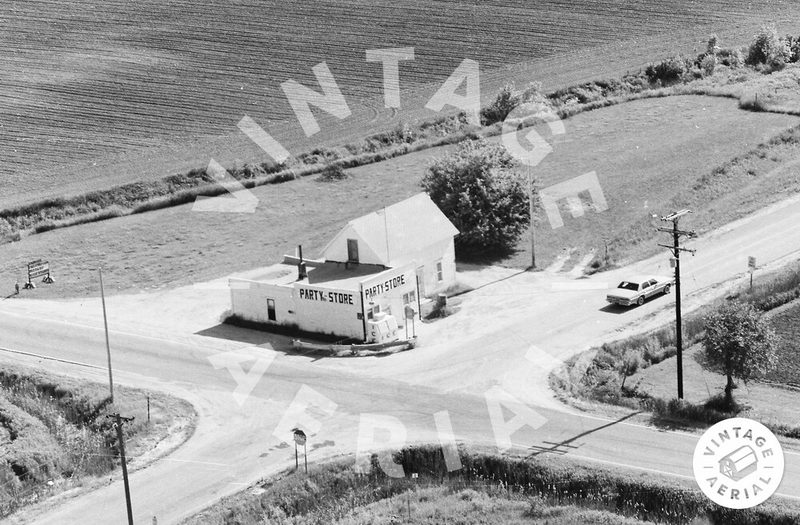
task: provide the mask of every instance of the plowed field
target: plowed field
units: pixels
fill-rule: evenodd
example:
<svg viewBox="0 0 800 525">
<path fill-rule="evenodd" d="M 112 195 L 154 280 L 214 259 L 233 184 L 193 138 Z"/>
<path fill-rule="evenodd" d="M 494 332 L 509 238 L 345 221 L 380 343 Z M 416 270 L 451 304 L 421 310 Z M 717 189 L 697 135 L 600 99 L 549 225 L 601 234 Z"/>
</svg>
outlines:
<svg viewBox="0 0 800 525">
<path fill-rule="evenodd" d="M 234 126 L 245 113 L 253 117 L 295 152 L 311 145 L 351 139 L 393 124 L 397 119 L 426 116 L 421 107 L 464 57 L 480 62 L 485 99 L 506 79 L 541 80 L 551 85 L 633 69 L 654 58 L 682 50 L 690 52 L 712 31 L 745 41 L 763 20 L 777 20 L 782 30 L 789 31 L 794 7 L 775 0 L 755 4 L 742 0 L 651 0 L 437 1 L 381 2 L 374 0 L 299 1 L 295 2 L 258 1 L 160 0 L 87 2 L 70 0 L 6 0 L 0 6 L 0 146 L 2 152 L 0 206 L 54 194 L 79 192 L 135 179 L 152 178 L 207 163 L 211 155 L 226 164 L 258 158 L 260 153 Z M 290 78 L 316 88 L 311 66 L 326 60 L 354 112 L 345 122 L 323 117 L 323 133 L 305 141 L 279 86 Z M 416 60 L 400 64 L 404 111 L 399 115 L 383 108 L 381 65 L 365 62 L 365 49 L 414 46 Z"/>
</svg>

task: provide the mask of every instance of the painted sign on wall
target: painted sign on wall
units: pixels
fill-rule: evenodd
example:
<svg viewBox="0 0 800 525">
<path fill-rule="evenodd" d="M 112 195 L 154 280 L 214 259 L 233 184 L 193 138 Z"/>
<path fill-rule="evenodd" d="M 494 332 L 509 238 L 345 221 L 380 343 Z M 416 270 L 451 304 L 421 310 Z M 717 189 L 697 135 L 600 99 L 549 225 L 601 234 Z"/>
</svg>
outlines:
<svg viewBox="0 0 800 525">
<path fill-rule="evenodd" d="M 325 302 L 338 304 L 355 305 L 354 293 L 308 288 L 302 287 L 298 287 L 298 298 L 306 300 L 320 302 Z"/>
</svg>

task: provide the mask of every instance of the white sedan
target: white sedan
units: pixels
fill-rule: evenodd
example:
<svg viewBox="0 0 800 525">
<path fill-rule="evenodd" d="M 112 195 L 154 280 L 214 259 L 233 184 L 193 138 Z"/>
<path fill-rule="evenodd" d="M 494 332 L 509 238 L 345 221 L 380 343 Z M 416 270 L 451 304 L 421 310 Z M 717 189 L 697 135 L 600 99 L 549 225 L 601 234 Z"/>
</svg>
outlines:
<svg viewBox="0 0 800 525">
<path fill-rule="evenodd" d="M 642 305 L 646 299 L 659 294 L 668 294 L 674 282 L 674 278 L 658 276 L 640 276 L 628 280 L 622 281 L 617 288 L 608 294 L 606 300 L 610 303 L 623 306 Z"/>
</svg>

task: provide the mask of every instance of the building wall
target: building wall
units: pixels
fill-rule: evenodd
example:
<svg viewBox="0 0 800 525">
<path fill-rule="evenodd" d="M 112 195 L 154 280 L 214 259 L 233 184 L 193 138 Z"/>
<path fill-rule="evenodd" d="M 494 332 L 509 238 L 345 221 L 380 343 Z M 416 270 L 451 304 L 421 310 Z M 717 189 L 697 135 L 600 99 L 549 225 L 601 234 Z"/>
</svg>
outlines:
<svg viewBox="0 0 800 525">
<path fill-rule="evenodd" d="M 360 318 L 361 310 L 361 299 L 358 289 L 349 290 L 317 287 L 303 284 L 294 284 L 295 307 L 297 311 L 298 324 L 304 330 L 320 333 L 332 334 L 362 340 L 364 336 L 363 322 Z"/>
<path fill-rule="evenodd" d="M 453 284 L 456 278 L 456 271 L 454 245 L 454 239 L 450 239 L 424 247 L 413 253 L 396 258 L 391 262 L 405 264 L 413 262 L 420 277 L 420 289 L 424 296 L 429 296 Z M 438 280 L 437 263 L 442 263 L 442 280 Z"/>
<path fill-rule="evenodd" d="M 246 320 L 268 324 L 285 325 L 295 325 L 302 330 L 362 340 L 364 336 L 363 322 L 359 317 L 361 310 L 361 299 L 358 291 L 315 287 L 302 284 L 280 285 L 235 279 L 230 279 L 231 289 L 232 312 Z M 273 299 L 275 303 L 276 317 L 275 322 L 268 319 L 267 299 Z"/>
<path fill-rule="evenodd" d="M 416 277 L 414 264 L 410 264 L 400 268 L 388 270 L 365 280 L 361 284 L 364 294 L 365 310 L 369 310 L 371 302 L 379 306 L 381 311 L 389 313 L 397 320 L 398 326 L 403 327 L 405 323 L 405 308 L 404 295 L 414 292 L 414 299 L 411 306 L 418 311 L 416 299 Z"/>
<path fill-rule="evenodd" d="M 246 320 L 257 322 L 286 325 L 298 323 L 297 315 L 295 311 L 295 303 L 291 287 L 238 279 L 230 279 L 231 290 L 232 312 Z M 276 318 L 274 322 L 268 319 L 267 299 L 275 300 Z"/>
<path fill-rule="evenodd" d="M 368 264 L 383 265 L 385 262 L 382 257 L 375 253 L 363 239 L 359 236 L 350 224 L 345 229 L 338 234 L 322 255 L 325 260 L 339 262 L 348 262 L 348 254 L 347 239 L 355 239 L 358 241 L 359 263 Z"/>
</svg>

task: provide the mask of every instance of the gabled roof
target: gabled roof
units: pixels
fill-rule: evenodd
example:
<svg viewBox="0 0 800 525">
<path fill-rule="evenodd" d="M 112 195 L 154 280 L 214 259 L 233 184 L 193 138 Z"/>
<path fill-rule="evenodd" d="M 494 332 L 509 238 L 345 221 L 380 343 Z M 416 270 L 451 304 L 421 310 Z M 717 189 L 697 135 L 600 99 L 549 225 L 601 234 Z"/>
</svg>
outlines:
<svg viewBox="0 0 800 525">
<path fill-rule="evenodd" d="M 341 238 L 352 230 L 381 260 L 387 266 L 392 266 L 392 260 L 417 252 L 423 247 L 447 240 L 458 234 L 458 230 L 447 218 L 424 191 L 397 203 L 350 221 L 347 226 L 334 237 L 323 250 L 323 255 L 335 243 L 345 241 Z"/>
</svg>

